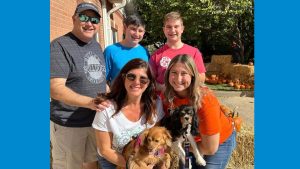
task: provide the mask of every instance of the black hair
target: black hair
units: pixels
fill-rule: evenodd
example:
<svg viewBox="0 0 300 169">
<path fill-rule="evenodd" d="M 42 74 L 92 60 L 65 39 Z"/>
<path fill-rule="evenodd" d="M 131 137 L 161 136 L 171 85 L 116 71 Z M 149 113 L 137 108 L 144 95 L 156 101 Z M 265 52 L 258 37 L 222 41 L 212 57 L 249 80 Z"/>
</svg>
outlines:
<svg viewBox="0 0 300 169">
<path fill-rule="evenodd" d="M 127 16 L 124 21 L 124 24 L 127 26 L 132 25 L 137 26 L 141 26 L 145 28 L 145 23 L 138 14 L 133 14 L 128 16 Z"/>
</svg>

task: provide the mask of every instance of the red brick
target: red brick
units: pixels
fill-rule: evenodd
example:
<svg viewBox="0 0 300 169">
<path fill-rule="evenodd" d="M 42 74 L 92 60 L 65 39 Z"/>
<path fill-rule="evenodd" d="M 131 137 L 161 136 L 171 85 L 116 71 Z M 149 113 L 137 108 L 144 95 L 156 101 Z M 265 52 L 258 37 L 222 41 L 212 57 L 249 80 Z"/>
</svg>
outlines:
<svg viewBox="0 0 300 169">
<path fill-rule="evenodd" d="M 73 24 L 72 22 L 72 18 L 71 18 L 74 13 L 77 4 L 88 0 L 50 0 L 50 41 L 51 41 L 56 38 L 63 35 L 68 32 L 72 30 Z M 111 18 L 114 18 L 116 24 L 115 29 L 117 29 L 118 33 L 118 40 L 121 41 L 123 36 L 123 25 L 122 20 L 123 18 L 120 12 L 115 12 L 113 17 Z M 103 25 L 101 23 L 99 30 L 99 41 L 102 48 L 104 47 Z M 92 2 L 97 5 L 98 9 L 99 9 L 100 13 L 102 13 L 101 6 L 101 1 L 99 0 L 90 0 L 88 1 Z M 107 0 L 107 8 L 108 10 L 112 8 L 112 6 Z"/>
</svg>

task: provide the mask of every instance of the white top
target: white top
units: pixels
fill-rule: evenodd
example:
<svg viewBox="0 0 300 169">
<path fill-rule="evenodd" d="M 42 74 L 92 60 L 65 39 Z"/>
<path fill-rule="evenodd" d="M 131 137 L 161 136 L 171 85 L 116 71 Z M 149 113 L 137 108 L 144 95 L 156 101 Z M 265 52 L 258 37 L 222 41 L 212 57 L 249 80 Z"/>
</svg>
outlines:
<svg viewBox="0 0 300 169">
<path fill-rule="evenodd" d="M 133 122 L 126 118 L 122 111 L 119 111 L 116 115 L 112 117 L 116 110 L 114 105 L 110 105 L 109 107 L 102 111 L 96 113 L 92 126 L 96 129 L 102 131 L 110 132 L 114 135 L 113 136 L 112 148 L 120 153 L 122 153 L 123 149 L 127 143 L 131 141 L 132 137 L 137 135 L 147 128 L 150 128 L 154 126 L 156 122 L 160 121 L 163 118 L 164 114 L 162 106 L 162 102 L 160 98 L 158 97 L 156 104 L 157 115 L 153 118 L 154 123 L 152 125 L 148 124 L 145 124 L 146 118 L 144 113 L 141 118 L 136 122 Z M 99 152 L 98 150 L 99 155 L 101 155 Z"/>
</svg>

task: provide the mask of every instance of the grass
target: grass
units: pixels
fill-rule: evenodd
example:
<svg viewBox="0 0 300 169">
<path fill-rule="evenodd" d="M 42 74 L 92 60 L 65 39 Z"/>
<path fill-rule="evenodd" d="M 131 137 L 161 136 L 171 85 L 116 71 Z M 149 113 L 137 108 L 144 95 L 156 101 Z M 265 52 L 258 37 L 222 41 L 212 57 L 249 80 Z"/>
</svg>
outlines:
<svg viewBox="0 0 300 169">
<path fill-rule="evenodd" d="M 235 89 L 232 87 L 228 86 L 228 84 L 213 84 L 215 85 L 205 83 L 205 85 L 211 89 L 211 90 L 215 90 L 228 91 L 254 91 L 251 89 Z"/>
</svg>

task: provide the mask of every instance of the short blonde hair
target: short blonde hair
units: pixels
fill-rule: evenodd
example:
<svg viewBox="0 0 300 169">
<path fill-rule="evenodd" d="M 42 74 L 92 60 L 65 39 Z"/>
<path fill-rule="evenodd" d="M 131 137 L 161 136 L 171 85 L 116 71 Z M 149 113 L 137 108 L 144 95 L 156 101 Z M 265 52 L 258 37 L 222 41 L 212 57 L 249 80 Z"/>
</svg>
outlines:
<svg viewBox="0 0 300 169">
<path fill-rule="evenodd" d="M 164 16 L 164 21 L 163 22 L 165 26 L 165 23 L 169 20 L 180 20 L 183 26 L 183 20 L 180 13 L 175 11 L 168 13 Z"/>
</svg>

